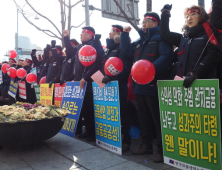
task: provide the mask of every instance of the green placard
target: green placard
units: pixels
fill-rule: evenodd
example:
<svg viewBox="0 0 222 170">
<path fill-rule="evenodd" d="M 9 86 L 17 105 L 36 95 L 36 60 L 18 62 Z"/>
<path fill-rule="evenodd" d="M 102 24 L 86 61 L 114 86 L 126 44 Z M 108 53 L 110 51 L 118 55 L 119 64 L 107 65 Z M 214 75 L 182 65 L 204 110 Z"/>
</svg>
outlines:
<svg viewBox="0 0 222 170">
<path fill-rule="evenodd" d="M 37 102 L 40 102 L 40 85 L 34 85 L 34 86 L 36 97 Z"/>
<path fill-rule="evenodd" d="M 180 169 L 198 170 L 204 170 L 208 169 L 217 170 L 221 170 L 221 161 L 220 116 L 219 80 L 195 80 L 190 88 L 184 88 L 181 80 L 177 81 L 173 80 L 174 81 L 158 81 L 158 88 L 160 108 L 162 136 L 164 156 L 164 163 Z"/>
</svg>

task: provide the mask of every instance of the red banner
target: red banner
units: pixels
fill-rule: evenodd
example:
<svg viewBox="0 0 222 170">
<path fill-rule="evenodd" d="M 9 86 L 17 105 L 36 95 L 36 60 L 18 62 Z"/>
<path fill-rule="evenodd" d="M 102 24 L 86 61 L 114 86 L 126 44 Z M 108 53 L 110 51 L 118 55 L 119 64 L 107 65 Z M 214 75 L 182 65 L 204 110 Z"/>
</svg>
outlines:
<svg viewBox="0 0 222 170">
<path fill-rule="evenodd" d="M 59 83 L 54 85 L 56 86 L 53 88 L 55 88 L 54 93 L 54 105 L 61 107 L 61 105 L 63 94 L 65 87 L 66 84 L 64 83 L 61 87 L 60 84 Z"/>
<path fill-rule="evenodd" d="M 19 87 L 19 97 L 23 99 L 27 99 L 26 94 L 26 86 L 25 81 L 18 81 Z"/>
</svg>

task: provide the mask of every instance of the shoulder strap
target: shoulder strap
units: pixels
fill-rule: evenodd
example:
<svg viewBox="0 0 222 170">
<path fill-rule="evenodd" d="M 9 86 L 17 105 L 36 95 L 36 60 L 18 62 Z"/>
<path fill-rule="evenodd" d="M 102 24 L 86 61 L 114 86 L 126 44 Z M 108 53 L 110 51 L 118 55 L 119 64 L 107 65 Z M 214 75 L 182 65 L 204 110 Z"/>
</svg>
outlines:
<svg viewBox="0 0 222 170">
<path fill-rule="evenodd" d="M 218 45 L 218 42 L 215 36 L 211 27 L 209 23 L 205 22 L 202 24 L 204 28 L 211 43 L 215 45 Z"/>
</svg>

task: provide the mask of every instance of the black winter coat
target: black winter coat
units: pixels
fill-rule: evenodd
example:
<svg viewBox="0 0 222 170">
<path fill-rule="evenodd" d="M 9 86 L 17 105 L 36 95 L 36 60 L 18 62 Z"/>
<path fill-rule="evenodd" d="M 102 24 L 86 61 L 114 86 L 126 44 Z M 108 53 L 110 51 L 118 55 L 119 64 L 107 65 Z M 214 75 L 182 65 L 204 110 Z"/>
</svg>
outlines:
<svg viewBox="0 0 222 170">
<path fill-rule="evenodd" d="M 75 78 L 74 77 L 73 73 L 74 65 L 75 57 L 73 56 L 69 56 L 67 55 L 64 60 L 63 62 L 62 71 L 60 78 L 60 81 L 66 81 L 64 82 L 71 81 Z"/>
<path fill-rule="evenodd" d="M 123 63 L 123 71 L 119 74 L 116 76 L 106 76 L 113 81 L 117 80 L 119 85 L 119 91 L 120 97 L 127 97 L 128 95 L 128 86 L 127 88 L 128 79 L 131 69 L 133 62 L 133 57 L 132 59 L 130 58 L 123 57 L 122 53 L 120 51 L 120 44 L 115 43 L 113 39 L 108 39 L 106 40 L 107 44 L 107 53 L 105 57 L 104 56 L 104 60 L 102 63 L 102 67 L 101 71 L 105 76 L 104 66 L 106 61 L 111 57 L 117 57 L 121 59 Z"/>
<path fill-rule="evenodd" d="M 58 53 L 56 49 L 53 49 L 52 52 L 52 56 L 50 58 L 51 63 L 49 65 L 48 71 L 46 79 L 46 83 L 51 83 L 49 82 L 58 83 L 60 82 L 60 77 L 62 70 L 62 66 L 64 58 L 61 54 Z"/>
<path fill-rule="evenodd" d="M 178 33 L 170 32 L 169 27 L 169 20 L 170 16 L 166 14 L 162 15 L 160 27 L 160 31 L 162 39 L 163 39 L 167 42 L 178 47 L 177 59 L 177 63 L 175 65 L 175 75 L 183 76 L 187 76 L 190 72 L 192 72 L 196 74 L 198 78 L 215 78 L 211 76 L 213 71 L 216 67 L 218 62 L 219 56 L 219 51 L 216 47 L 216 46 L 208 42 L 208 37 L 202 24 L 196 26 L 189 29 L 189 33 L 183 35 Z M 202 56 L 199 61 L 199 58 L 202 53 Z M 206 45 L 206 49 L 204 51 L 204 49 Z"/>
<path fill-rule="evenodd" d="M 214 32 L 216 37 L 218 41 L 218 44 L 220 45 L 217 46 L 220 51 L 222 52 L 222 1 L 220 0 L 215 0 L 213 4 L 212 5 L 211 20 L 210 18 L 211 24 L 215 29 L 214 28 Z"/>
<path fill-rule="evenodd" d="M 26 81 L 26 77 L 25 79 L 26 89 L 26 98 L 27 96 L 26 102 L 34 104 L 36 101 L 36 97 L 34 87 Z M 32 69 L 32 68 L 29 64 L 28 66 L 24 66 L 25 71 L 26 69 L 27 74 L 29 74 Z"/>
<path fill-rule="evenodd" d="M 31 55 L 33 63 L 34 63 L 34 67 L 37 67 L 37 83 L 39 83 L 39 81 L 40 81 L 42 77 L 47 76 L 48 69 L 49 65 L 49 61 L 46 61 L 46 59 L 41 60 L 43 61 L 38 61 L 36 55 Z"/>
<path fill-rule="evenodd" d="M 64 39 L 66 50 L 66 54 L 72 56 L 74 56 L 74 67 L 73 73 L 75 78 L 73 79 L 76 81 L 80 81 L 83 77 L 87 84 L 86 92 L 92 92 L 92 81 L 91 76 L 97 71 L 101 69 L 101 63 L 103 60 L 104 55 L 105 55 L 102 47 L 100 41 L 95 41 L 92 37 L 92 39 L 86 42 L 84 42 L 77 47 L 73 47 L 71 44 L 70 39 L 67 35 Z M 90 45 L 94 47 L 97 53 L 97 58 L 95 62 L 91 65 L 87 67 L 83 66 L 79 60 L 78 55 L 80 48 L 84 46 L 85 45 Z M 71 73 L 70 74 L 71 76 Z"/>
</svg>

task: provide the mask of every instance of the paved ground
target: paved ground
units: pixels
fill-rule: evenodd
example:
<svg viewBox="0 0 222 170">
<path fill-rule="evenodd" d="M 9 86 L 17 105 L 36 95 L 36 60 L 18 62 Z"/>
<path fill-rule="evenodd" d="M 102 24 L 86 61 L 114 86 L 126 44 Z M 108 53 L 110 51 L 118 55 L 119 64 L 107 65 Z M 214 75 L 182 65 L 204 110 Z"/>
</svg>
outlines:
<svg viewBox="0 0 222 170">
<path fill-rule="evenodd" d="M 74 139 L 59 133 L 54 137 L 48 140 L 41 144 L 31 146 L 27 146 L 22 148 L 18 147 L 9 147 L 11 148 L 4 147 L 0 149 L 0 170 L 87 170 L 85 169 L 99 170 L 149 170 L 153 169 L 158 170 L 172 170 L 177 169 L 161 163 L 157 164 L 153 162 L 154 155 L 142 155 L 136 156 L 131 154 L 130 151 L 125 153 L 121 156 L 111 153 L 96 146 L 95 142 L 87 143 L 78 139 Z M 139 143 L 139 140 L 133 140 L 132 143 L 133 143 L 132 148 L 138 147 Z"/>
</svg>

